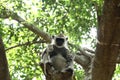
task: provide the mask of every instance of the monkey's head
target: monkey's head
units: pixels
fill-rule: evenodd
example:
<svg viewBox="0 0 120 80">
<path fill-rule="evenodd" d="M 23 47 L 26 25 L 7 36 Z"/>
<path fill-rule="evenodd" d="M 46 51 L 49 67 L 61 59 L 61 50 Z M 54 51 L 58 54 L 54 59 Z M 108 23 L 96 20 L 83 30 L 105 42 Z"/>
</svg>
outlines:
<svg viewBox="0 0 120 80">
<path fill-rule="evenodd" d="M 67 45 L 67 43 L 68 37 L 67 37 L 62 34 L 60 34 L 56 36 L 52 36 L 53 42 L 53 44 L 57 46 L 58 47 L 66 47 Z"/>
</svg>

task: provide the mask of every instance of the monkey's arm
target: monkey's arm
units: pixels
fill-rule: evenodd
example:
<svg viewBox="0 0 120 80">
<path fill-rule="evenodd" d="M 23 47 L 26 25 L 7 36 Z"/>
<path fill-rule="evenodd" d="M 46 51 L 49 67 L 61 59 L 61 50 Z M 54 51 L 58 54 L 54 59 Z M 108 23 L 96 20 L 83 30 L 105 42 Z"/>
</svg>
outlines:
<svg viewBox="0 0 120 80">
<path fill-rule="evenodd" d="M 65 57 L 67 61 L 67 62 L 71 62 L 73 60 L 73 56 L 68 49 L 66 49 L 66 53 Z"/>
</svg>

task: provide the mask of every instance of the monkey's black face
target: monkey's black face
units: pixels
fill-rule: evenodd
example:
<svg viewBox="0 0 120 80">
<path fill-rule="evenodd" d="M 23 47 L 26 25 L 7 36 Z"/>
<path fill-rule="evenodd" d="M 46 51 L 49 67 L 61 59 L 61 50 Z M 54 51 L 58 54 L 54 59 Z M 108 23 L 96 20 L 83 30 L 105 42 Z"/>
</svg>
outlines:
<svg viewBox="0 0 120 80">
<path fill-rule="evenodd" d="M 62 46 L 63 45 L 65 40 L 63 39 L 65 38 L 56 38 L 56 43 L 58 46 Z"/>
</svg>

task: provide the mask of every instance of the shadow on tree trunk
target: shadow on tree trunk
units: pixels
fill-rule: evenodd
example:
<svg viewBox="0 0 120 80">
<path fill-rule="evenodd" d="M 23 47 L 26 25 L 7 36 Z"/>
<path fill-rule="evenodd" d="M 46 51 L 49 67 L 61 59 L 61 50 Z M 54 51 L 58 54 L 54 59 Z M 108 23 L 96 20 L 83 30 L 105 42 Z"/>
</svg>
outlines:
<svg viewBox="0 0 120 80">
<path fill-rule="evenodd" d="M 4 45 L 1 37 L 0 38 L 0 80 L 10 80 L 9 70 L 8 69 L 8 65 L 6 57 Z"/>
</svg>

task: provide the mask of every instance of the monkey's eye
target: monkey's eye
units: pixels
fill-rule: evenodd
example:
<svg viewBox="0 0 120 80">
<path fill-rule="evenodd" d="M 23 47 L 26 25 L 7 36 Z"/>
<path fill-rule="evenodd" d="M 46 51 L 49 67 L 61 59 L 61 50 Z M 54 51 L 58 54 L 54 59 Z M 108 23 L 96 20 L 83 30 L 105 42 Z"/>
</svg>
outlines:
<svg viewBox="0 0 120 80">
<path fill-rule="evenodd" d="M 64 39 L 62 38 L 56 38 L 56 43 L 58 46 L 62 46 L 64 42 Z"/>
</svg>

